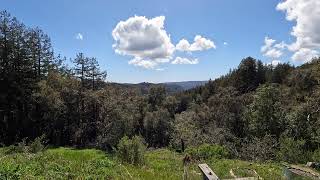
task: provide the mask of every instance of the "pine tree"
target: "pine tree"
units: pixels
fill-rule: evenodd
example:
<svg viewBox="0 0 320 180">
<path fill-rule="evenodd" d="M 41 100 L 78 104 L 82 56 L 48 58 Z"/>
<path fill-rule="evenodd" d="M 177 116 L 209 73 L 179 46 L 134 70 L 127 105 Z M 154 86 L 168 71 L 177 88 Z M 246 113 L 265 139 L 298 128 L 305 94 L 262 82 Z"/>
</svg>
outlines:
<svg viewBox="0 0 320 180">
<path fill-rule="evenodd" d="M 103 81 L 106 77 L 107 76 L 107 72 L 105 71 L 101 71 L 100 69 L 99 64 L 96 58 L 89 58 L 89 70 L 88 75 L 91 80 L 91 84 L 92 90 L 95 90 L 96 88 L 96 82 L 99 81 Z"/>
<path fill-rule="evenodd" d="M 31 95 L 35 88 L 37 82 L 33 76 L 33 63 L 29 59 L 32 48 L 26 43 L 28 39 L 27 35 L 29 30 L 15 18 L 11 17 L 9 13 L 4 11 L 0 13 L 0 86 L 0 110 L 2 113 L 0 114 L 1 124 L 5 129 L 8 138 L 3 141 L 8 142 L 14 142 L 16 137 L 19 138 L 18 134 L 22 136 L 33 135 L 31 129 L 32 125 L 31 117 L 32 105 Z"/>
<path fill-rule="evenodd" d="M 80 85 L 79 94 L 79 98 L 80 106 L 79 111 L 80 113 L 83 112 L 84 108 L 84 104 L 83 95 L 85 88 L 85 83 L 87 79 L 90 69 L 89 58 L 86 57 L 82 54 L 84 53 L 78 53 L 76 57 L 73 62 L 75 64 L 74 71 L 74 75 L 78 78 L 80 79 L 81 87 Z M 81 119 L 80 117 L 80 121 L 81 123 Z"/>
<path fill-rule="evenodd" d="M 54 59 L 52 47 L 50 38 L 43 31 L 38 28 L 34 28 L 36 29 L 31 29 L 28 34 L 28 41 L 29 45 L 31 48 L 31 59 L 33 60 L 34 64 L 34 71 L 36 72 L 36 76 L 39 80 L 43 79 L 43 77 L 47 76 L 49 70 L 52 66 Z"/>
</svg>

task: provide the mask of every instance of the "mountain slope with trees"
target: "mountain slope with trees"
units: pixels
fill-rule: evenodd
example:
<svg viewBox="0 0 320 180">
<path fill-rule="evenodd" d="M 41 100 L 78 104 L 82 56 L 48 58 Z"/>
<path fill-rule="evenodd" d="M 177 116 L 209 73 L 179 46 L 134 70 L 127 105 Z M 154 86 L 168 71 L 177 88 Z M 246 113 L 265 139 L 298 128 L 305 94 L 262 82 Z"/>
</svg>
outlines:
<svg viewBox="0 0 320 180">
<path fill-rule="evenodd" d="M 237 68 L 225 75 L 215 80 L 209 81 L 203 86 L 176 93 L 167 93 L 165 86 L 151 86 L 146 94 L 131 88 L 126 88 L 105 83 L 106 72 L 100 69 L 96 58 L 87 56 L 81 53 L 74 56 L 72 67 L 66 66 L 65 58 L 55 55 L 49 37 L 38 28 L 27 27 L 7 12 L 3 10 L 0 14 L 0 143 L 5 146 L 18 143 L 23 140 L 30 141 L 45 134 L 49 144 L 54 146 L 91 147 L 112 151 L 124 136 L 132 137 L 136 135 L 141 136 L 147 145 L 154 148 L 167 147 L 181 151 L 187 148 L 196 147 L 203 144 L 216 144 L 226 147 L 233 157 L 256 161 L 275 160 L 299 163 L 303 163 L 310 160 L 319 161 L 320 154 L 320 59 L 315 59 L 296 68 L 288 63 L 280 64 L 276 66 L 266 65 L 260 61 L 250 57 L 243 59 Z"/>
</svg>

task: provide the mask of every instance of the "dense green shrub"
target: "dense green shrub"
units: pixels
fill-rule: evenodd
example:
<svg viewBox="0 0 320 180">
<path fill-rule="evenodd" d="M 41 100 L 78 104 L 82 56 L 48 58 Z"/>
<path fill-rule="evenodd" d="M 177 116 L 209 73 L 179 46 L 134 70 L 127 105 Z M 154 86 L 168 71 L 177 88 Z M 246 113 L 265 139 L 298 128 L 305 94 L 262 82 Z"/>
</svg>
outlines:
<svg viewBox="0 0 320 180">
<path fill-rule="evenodd" d="M 246 139 L 241 143 L 240 154 L 240 158 L 242 159 L 254 161 L 262 161 L 273 160 L 275 159 L 275 155 L 277 151 L 277 142 L 275 137 L 270 135 L 266 135 L 265 137 L 259 138 L 255 137 L 250 140 Z"/>
<path fill-rule="evenodd" d="M 27 144 L 26 138 L 25 138 L 20 142 L 15 145 L 12 145 L 7 148 L 6 152 L 7 154 L 20 153 L 37 153 L 44 150 L 45 148 L 46 140 L 44 135 L 41 136 L 36 138 L 32 141 L 31 141 Z"/>
<path fill-rule="evenodd" d="M 42 136 L 35 138 L 34 141 L 30 142 L 28 148 L 29 153 L 37 153 L 43 151 L 45 149 L 46 139 L 45 140 L 45 135 L 42 135 Z"/>
<path fill-rule="evenodd" d="M 126 136 L 122 138 L 119 143 L 118 146 L 117 154 L 119 159 L 123 162 L 124 162 L 135 165 L 139 165 L 143 164 L 145 159 L 144 156 L 146 149 L 146 147 L 144 143 L 144 139 L 138 136 L 135 136 L 131 139 L 130 139 Z"/>
<path fill-rule="evenodd" d="M 219 145 L 213 144 L 215 145 L 204 144 L 194 148 L 189 148 L 185 151 L 191 156 L 192 159 L 197 160 L 201 160 L 213 158 L 217 159 L 228 158 L 230 157 L 230 153 L 229 152 L 225 147 Z"/>
<path fill-rule="evenodd" d="M 25 139 L 21 139 L 23 140 L 15 145 L 10 145 L 7 149 L 5 153 L 7 154 L 20 153 L 24 153 L 28 151 L 27 143 L 26 142 L 26 138 L 23 138 Z"/>
<path fill-rule="evenodd" d="M 312 158 L 312 160 L 316 162 L 320 162 L 320 149 L 318 149 L 314 151 Z"/>
<path fill-rule="evenodd" d="M 285 161 L 291 163 L 306 163 L 304 162 L 308 159 L 307 154 L 309 153 L 305 153 L 303 150 L 303 146 L 305 145 L 305 141 L 303 140 L 294 140 L 293 138 L 285 137 L 281 137 L 280 140 L 280 145 L 279 150 L 277 154 L 278 159 L 281 161 Z"/>
</svg>

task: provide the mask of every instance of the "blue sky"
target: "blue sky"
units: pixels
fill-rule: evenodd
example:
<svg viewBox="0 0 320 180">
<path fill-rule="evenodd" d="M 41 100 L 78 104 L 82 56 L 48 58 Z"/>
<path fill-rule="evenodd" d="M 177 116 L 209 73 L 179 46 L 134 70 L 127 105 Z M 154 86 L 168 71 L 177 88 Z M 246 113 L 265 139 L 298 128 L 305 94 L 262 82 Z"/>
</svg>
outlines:
<svg viewBox="0 0 320 180">
<path fill-rule="evenodd" d="M 36 0 L 23 1 L 19 0 L 0 0 L 0 9 L 9 11 L 14 16 L 27 25 L 33 27 L 37 26 L 44 30 L 51 38 L 55 52 L 69 58 L 74 58 L 77 52 L 82 52 L 89 56 L 97 57 L 102 68 L 108 71 L 108 81 L 137 83 L 138 82 L 162 82 L 213 79 L 227 73 L 231 68 L 235 68 L 244 57 L 251 56 L 261 60 L 266 63 L 271 63 L 272 60 L 285 62 L 289 61 L 296 65 L 302 61 L 293 61 L 292 54 L 299 51 L 291 47 L 286 51 L 274 45 L 283 41 L 286 47 L 297 42 L 298 35 L 294 36 L 290 34 L 294 25 L 299 23 L 299 19 L 287 20 L 288 14 L 287 10 L 293 4 L 284 4 L 281 10 L 275 8 L 283 0 L 247 0 L 243 1 L 233 0 L 163 0 L 159 1 L 143 0 L 119 0 L 115 1 L 97 0 L 56 0 L 52 1 Z M 144 57 L 149 62 L 150 56 L 134 55 L 128 49 L 122 48 L 122 54 L 114 52 L 119 47 L 111 47 L 117 42 L 111 34 L 120 21 L 126 22 L 131 17 L 136 16 L 145 16 L 147 22 L 153 18 L 165 16 L 163 29 L 167 34 L 172 45 L 177 45 L 181 39 L 186 39 L 191 45 L 196 36 L 200 35 L 207 40 L 214 43 L 215 49 L 210 42 L 207 49 L 184 52 L 175 50 L 168 58 L 170 62 L 156 64 L 153 68 L 145 68 L 134 63 L 128 64 L 135 57 L 141 61 Z M 187 58 L 192 60 L 197 59 L 198 63 L 190 64 L 182 63 L 172 64 L 176 57 Z M 314 51 L 307 49 L 302 52 L 313 52 L 317 54 L 317 46 Z M 83 36 L 82 40 L 75 38 L 79 32 Z M 265 52 L 260 51 L 263 45 L 267 46 Z M 310 6 L 319 5 L 315 0 Z M 269 43 L 265 45 L 266 36 Z M 147 47 L 142 48 L 144 54 Z M 145 38 L 146 42 L 151 38 Z M 320 14 L 316 12 L 315 16 Z"/>
</svg>

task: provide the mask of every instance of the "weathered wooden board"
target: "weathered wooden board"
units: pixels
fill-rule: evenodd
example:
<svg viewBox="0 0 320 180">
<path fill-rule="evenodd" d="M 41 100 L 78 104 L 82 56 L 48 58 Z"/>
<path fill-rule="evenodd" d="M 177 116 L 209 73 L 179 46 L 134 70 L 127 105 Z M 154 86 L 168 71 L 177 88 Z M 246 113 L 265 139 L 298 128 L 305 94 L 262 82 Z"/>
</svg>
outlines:
<svg viewBox="0 0 320 180">
<path fill-rule="evenodd" d="M 246 178 L 241 178 L 227 179 L 222 179 L 225 180 L 255 180 L 258 178 L 250 177 L 244 177 Z"/>
<path fill-rule="evenodd" d="M 218 177 L 211 169 L 207 164 L 199 164 L 198 166 L 202 172 L 203 176 L 203 179 L 206 180 L 221 180 Z"/>
</svg>

